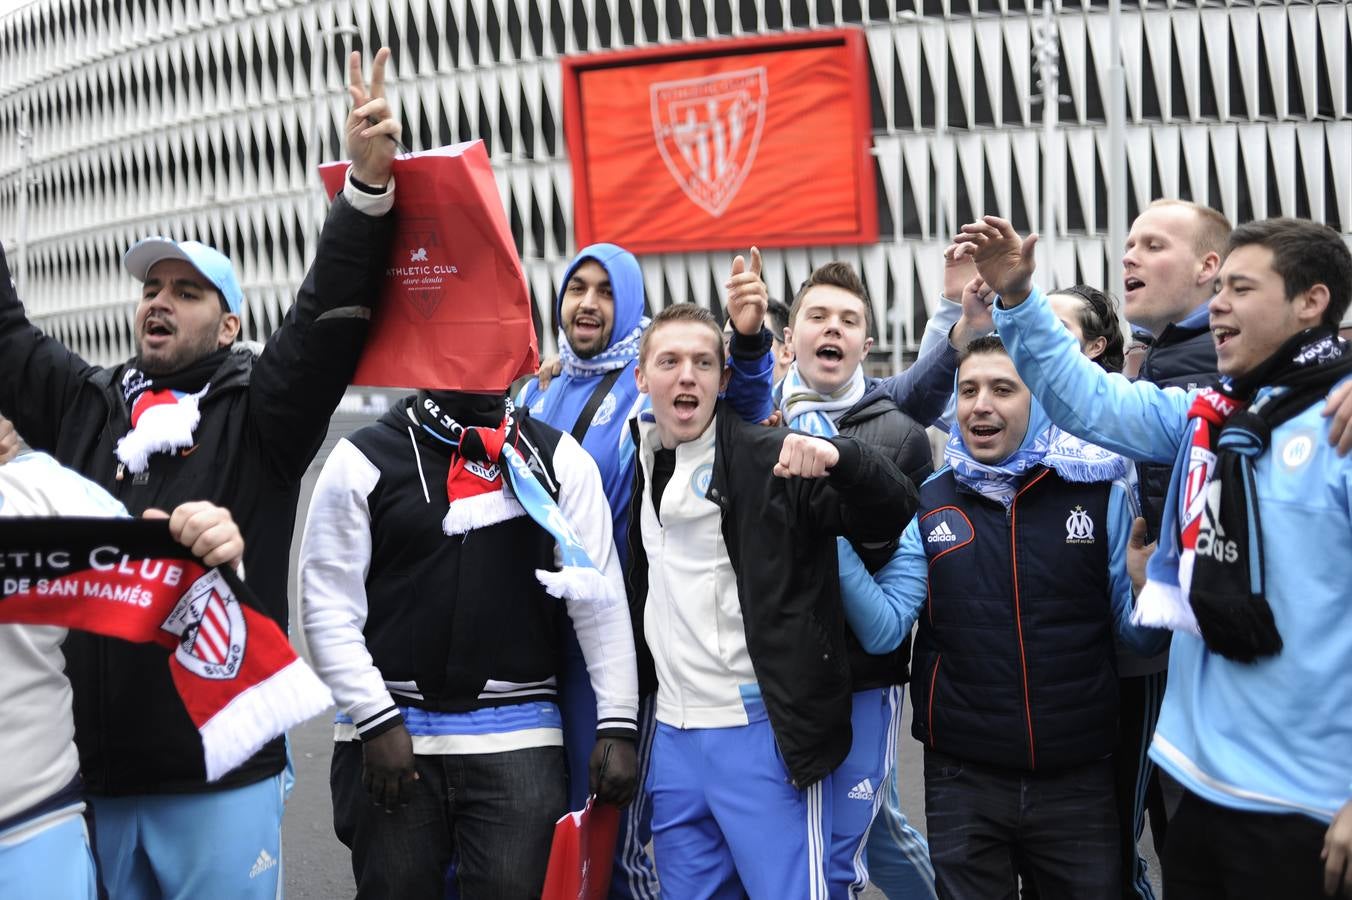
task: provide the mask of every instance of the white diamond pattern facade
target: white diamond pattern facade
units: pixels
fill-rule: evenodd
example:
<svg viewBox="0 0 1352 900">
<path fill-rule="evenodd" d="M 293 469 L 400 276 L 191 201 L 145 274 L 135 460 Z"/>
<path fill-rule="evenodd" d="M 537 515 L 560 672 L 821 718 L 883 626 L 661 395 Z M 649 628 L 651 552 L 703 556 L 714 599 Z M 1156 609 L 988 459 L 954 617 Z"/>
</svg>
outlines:
<svg viewBox="0 0 1352 900">
<path fill-rule="evenodd" d="M 35 0 L 0 19 L 0 235 L 14 268 L 19 239 L 20 109 L 28 108 L 31 122 L 25 298 L 34 321 L 96 363 L 131 356 L 130 311 L 137 287 L 120 268 L 120 255 L 137 238 L 154 233 L 208 241 L 234 258 L 246 293 L 245 335 L 262 339 L 280 323 L 312 253 L 324 207 L 314 166 L 337 155 L 346 105 L 344 51 L 389 45 L 395 54 L 390 94 L 413 150 L 481 137 L 489 148 L 544 332 L 542 350 L 553 349 L 551 296 L 575 245 L 559 59 L 568 54 L 844 25 L 863 28 L 869 45 L 881 240 L 876 245 L 769 250 L 766 278 L 774 294 L 786 297 L 817 263 L 842 257 L 858 264 L 874 297 L 880 347 L 912 349 L 939 290 L 946 231 L 982 211 L 1008 216 L 1020 230 L 1038 226 L 1044 153 L 1033 43 L 1041 6 L 1031 0 L 406 0 L 302 3 L 283 0 Z M 1274 215 L 1308 216 L 1352 235 L 1352 4 L 1325 3 L 1136 2 L 1123 3 L 1122 43 L 1127 93 L 1128 216 L 1157 196 L 1182 197 L 1215 206 L 1235 221 Z M 1119 248 L 1106 248 L 1109 32 L 1104 0 L 1079 0 L 1057 6 L 1062 125 L 1049 149 L 1057 238 L 1050 280 L 1117 287 Z M 718 309 L 727 253 L 651 255 L 641 261 L 653 305 L 689 300 Z"/>
</svg>

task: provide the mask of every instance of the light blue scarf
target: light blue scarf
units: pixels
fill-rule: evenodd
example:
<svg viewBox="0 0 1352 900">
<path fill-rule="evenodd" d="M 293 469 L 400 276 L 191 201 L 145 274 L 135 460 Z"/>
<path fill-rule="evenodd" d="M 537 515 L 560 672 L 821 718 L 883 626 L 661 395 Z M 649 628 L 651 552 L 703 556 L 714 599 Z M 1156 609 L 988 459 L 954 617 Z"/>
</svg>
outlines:
<svg viewBox="0 0 1352 900">
<path fill-rule="evenodd" d="M 784 416 L 785 424 L 792 428 L 823 437 L 832 437 L 839 433 L 834 421 L 858 402 L 865 394 L 865 381 L 862 366 L 858 367 L 849 381 L 834 393 L 824 395 L 815 391 L 804 382 L 799 372 L 796 362 L 789 369 L 782 382 L 780 406 Z"/>
<path fill-rule="evenodd" d="M 536 569 L 536 578 L 551 596 L 571 600 L 586 600 L 607 606 L 625 602 L 623 594 L 595 565 L 583 546 L 575 528 L 531 470 L 528 463 L 509 440 L 503 444 L 499 460 L 504 463 L 504 479 L 522 510 L 555 540 L 562 565 L 559 570 Z M 489 507 L 474 517 L 458 519 L 449 528 L 443 523 L 447 534 L 464 533 L 518 516 L 507 497 L 504 502 Z M 419 422 L 425 433 L 450 446 L 458 446 L 458 441 L 451 441 Z M 514 428 L 514 407 L 509 398 L 505 403 L 509 434 Z M 448 510 L 447 521 L 451 520 L 452 512 Z"/>
<path fill-rule="evenodd" d="M 1019 448 L 998 464 L 981 463 L 972 457 L 962 438 L 959 423 L 954 422 L 945 451 L 945 461 L 951 466 L 958 481 L 972 490 L 1009 508 L 1022 480 L 1030 470 L 1039 465 L 1053 469 L 1067 481 L 1085 483 L 1114 480 L 1127 474 L 1131 464 L 1125 458 L 1075 437 L 1054 426 L 1038 402 L 1032 399 L 1027 432 Z"/>
<path fill-rule="evenodd" d="M 643 331 L 647 328 L 651 320 L 645 316 L 630 333 L 619 340 L 613 340 L 607 348 L 595 356 L 585 359 L 578 356 L 571 346 L 563 329 L 558 330 L 558 343 L 560 356 L 564 372 L 575 377 L 586 377 L 623 368 L 638 357 L 639 345 Z"/>
</svg>

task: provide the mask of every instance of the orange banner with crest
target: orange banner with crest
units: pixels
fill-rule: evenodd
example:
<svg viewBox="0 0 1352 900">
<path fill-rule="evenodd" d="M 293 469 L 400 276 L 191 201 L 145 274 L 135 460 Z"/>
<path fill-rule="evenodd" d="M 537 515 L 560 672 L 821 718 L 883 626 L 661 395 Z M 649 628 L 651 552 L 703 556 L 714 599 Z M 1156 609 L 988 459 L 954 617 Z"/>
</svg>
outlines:
<svg viewBox="0 0 1352 900">
<path fill-rule="evenodd" d="M 572 164 L 578 245 L 601 241 L 616 242 L 637 253 L 727 248 L 876 242 L 878 231 L 866 53 L 862 32 L 839 30 L 573 57 L 564 61 L 565 127 Z"/>
</svg>

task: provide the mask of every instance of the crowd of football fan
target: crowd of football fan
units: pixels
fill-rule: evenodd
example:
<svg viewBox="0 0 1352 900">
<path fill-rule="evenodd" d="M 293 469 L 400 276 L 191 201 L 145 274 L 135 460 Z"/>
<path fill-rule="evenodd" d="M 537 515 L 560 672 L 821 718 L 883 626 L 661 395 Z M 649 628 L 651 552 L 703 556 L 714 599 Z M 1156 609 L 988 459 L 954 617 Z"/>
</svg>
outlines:
<svg viewBox="0 0 1352 900">
<path fill-rule="evenodd" d="M 1170 899 L 1352 896 L 1352 401 L 1352 354 L 1340 331 L 1352 297 L 1352 252 L 1332 228 L 1285 217 L 1233 225 L 1209 207 L 1162 198 L 1132 222 L 1122 262 L 1121 310 L 1107 286 L 1035 287 L 1035 241 L 994 216 L 963 225 L 944 254 L 944 289 L 915 365 L 884 380 L 865 375 L 874 307 L 858 274 L 844 261 L 817 267 L 787 304 L 769 299 L 757 249 L 730 260 L 723 324 L 702 306 L 671 305 L 648 319 L 639 260 L 613 243 L 582 248 L 562 276 L 555 307 L 559 351 L 528 384 L 483 394 L 427 385 L 336 445 L 316 481 L 299 554 L 300 623 L 313 665 L 338 702 L 331 776 L 334 830 L 348 849 L 361 898 L 539 897 L 557 818 L 588 800 L 624 807 L 609 894 L 627 898 L 850 898 L 871 882 L 894 898 L 1151 898 L 1153 888 L 1138 847 L 1148 817 Z M 126 251 L 125 268 L 144 286 L 134 317 L 137 356 L 110 370 L 92 366 L 29 323 L 0 250 L 0 451 L 0 516 L 170 515 L 172 535 L 209 564 L 235 565 L 267 613 L 287 628 L 287 568 L 300 484 L 357 365 L 378 300 L 395 225 L 393 163 L 400 127 L 384 97 L 384 49 L 366 81 L 358 55 L 350 61 L 349 169 L 296 302 L 260 354 L 238 343 L 243 297 L 231 260 L 200 243 L 148 237 Z M 280 738 L 222 779 L 206 782 L 199 736 L 174 695 L 163 651 L 71 629 L 0 625 L 0 897 L 279 897 L 281 820 L 290 776 Z M 899 771 L 903 692 L 908 682 L 924 773 Z M 927 840 L 906 822 L 899 784 L 923 777 Z"/>
</svg>

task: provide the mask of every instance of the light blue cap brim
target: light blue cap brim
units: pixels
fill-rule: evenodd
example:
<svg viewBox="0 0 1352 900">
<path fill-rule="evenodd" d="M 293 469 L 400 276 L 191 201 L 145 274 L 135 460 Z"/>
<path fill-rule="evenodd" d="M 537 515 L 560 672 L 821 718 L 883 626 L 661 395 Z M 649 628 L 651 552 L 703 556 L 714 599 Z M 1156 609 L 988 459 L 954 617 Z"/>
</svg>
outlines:
<svg viewBox="0 0 1352 900">
<path fill-rule="evenodd" d="M 168 238 L 156 236 L 137 241 L 123 256 L 124 269 L 140 282 L 146 281 L 153 266 L 166 259 L 178 259 L 190 264 L 218 291 L 232 313 L 240 315 L 243 304 L 243 294 L 230 259 L 215 249 L 196 241 L 177 242 Z"/>
</svg>

